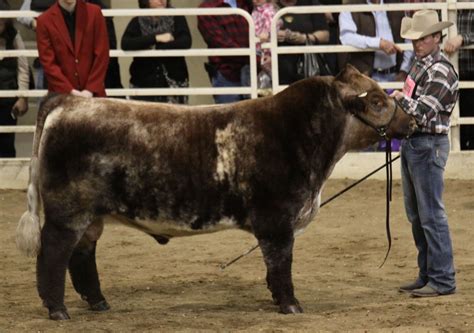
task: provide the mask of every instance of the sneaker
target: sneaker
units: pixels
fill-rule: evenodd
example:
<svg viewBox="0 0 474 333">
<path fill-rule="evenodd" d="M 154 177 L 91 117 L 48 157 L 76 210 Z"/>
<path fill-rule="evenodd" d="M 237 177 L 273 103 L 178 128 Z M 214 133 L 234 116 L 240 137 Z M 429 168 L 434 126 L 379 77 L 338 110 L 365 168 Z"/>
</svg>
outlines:
<svg viewBox="0 0 474 333">
<path fill-rule="evenodd" d="M 418 279 L 414 282 L 408 283 L 400 286 L 399 288 L 399 292 L 403 292 L 410 293 L 414 290 L 422 288 L 426 285 L 426 283 Z"/>
<path fill-rule="evenodd" d="M 413 290 L 410 294 L 414 297 L 435 297 L 440 296 L 453 294 L 455 293 L 455 289 L 446 293 L 441 293 L 436 290 L 430 286 L 428 285 L 427 285 L 422 288 Z"/>
</svg>

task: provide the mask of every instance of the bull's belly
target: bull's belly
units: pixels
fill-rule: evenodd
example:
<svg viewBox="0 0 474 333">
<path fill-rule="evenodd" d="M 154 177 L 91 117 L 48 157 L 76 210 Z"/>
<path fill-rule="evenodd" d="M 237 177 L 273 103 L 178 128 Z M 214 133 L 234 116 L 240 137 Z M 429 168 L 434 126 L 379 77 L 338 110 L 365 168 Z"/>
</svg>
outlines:
<svg viewBox="0 0 474 333">
<path fill-rule="evenodd" d="M 212 233 L 225 230 L 234 229 L 238 229 L 240 228 L 235 220 L 231 217 L 222 217 L 219 221 L 211 223 L 205 223 L 199 228 L 192 228 L 192 221 L 177 221 L 166 219 L 146 220 L 148 219 L 131 219 L 119 214 L 113 214 L 109 217 L 126 225 L 140 230 L 148 234 L 166 237 L 166 238 L 190 236 L 194 235 Z"/>
</svg>

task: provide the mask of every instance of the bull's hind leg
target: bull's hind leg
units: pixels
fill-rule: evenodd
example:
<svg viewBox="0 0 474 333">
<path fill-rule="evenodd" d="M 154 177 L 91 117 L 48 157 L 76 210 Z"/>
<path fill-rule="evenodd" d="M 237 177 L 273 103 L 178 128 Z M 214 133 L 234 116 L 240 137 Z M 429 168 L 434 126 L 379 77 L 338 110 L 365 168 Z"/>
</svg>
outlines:
<svg viewBox="0 0 474 333">
<path fill-rule="evenodd" d="M 45 223 L 41 235 L 41 249 L 37 259 L 37 288 L 44 305 L 49 311 L 49 318 L 55 320 L 62 320 L 70 318 L 65 307 L 64 302 L 65 279 L 66 271 L 72 252 L 83 232 L 78 228 L 69 228 L 66 224 L 61 221 L 51 219 L 45 212 Z"/>
<path fill-rule="evenodd" d="M 294 292 L 291 273 L 292 259 L 292 253 L 294 240 L 292 232 L 288 232 L 280 235 L 273 234 L 266 237 L 257 237 L 262 251 L 267 270 L 267 284 L 272 294 L 274 302 L 279 305 L 281 312 L 286 314 L 293 313 L 301 313 L 303 311 L 298 301 L 294 296 Z"/>
<path fill-rule="evenodd" d="M 69 270 L 72 282 L 76 291 L 80 294 L 82 298 L 88 302 L 91 310 L 96 311 L 104 311 L 110 309 L 109 305 L 102 294 L 97 270 L 95 253 L 97 241 L 101 235 L 103 230 L 103 221 L 99 219 L 93 222 L 88 228 L 74 250 L 69 263 Z"/>
</svg>

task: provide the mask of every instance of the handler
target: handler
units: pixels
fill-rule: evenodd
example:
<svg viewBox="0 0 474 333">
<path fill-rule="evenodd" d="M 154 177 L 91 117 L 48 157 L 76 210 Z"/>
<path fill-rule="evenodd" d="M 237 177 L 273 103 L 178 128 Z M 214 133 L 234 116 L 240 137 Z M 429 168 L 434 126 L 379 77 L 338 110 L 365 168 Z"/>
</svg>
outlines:
<svg viewBox="0 0 474 333">
<path fill-rule="evenodd" d="M 407 216 L 412 225 L 412 232 L 418 252 L 419 275 L 415 282 L 400 286 L 399 291 L 407 292 L 416 297 L 429 297 L 452 294 L 456 289 L 452 249 L 447 217 L 442 199 L 444 184 L 443 175 L 450 149 L 448 136 L 451 112 L 458 98 L 458 76 L 449 60 L 440 50 L 439 44 L 442 40 L 442 30 L 452 25 L 452 22 L 439 22 L 437 11 L 432 10 L 422 10 L 415 13 L 413 18 L 403 18 L 401 29 L 401 37 L 412 40 L 415 55 L 415 59 L 405 82 L 403 92 L 396 91 L 391 95 L 399 101 L 404 111 L 416 118 L 419 128 L 412 136 L 402 141 L 401 160 L 401 168 L 405 207 Z"/>
</svg>

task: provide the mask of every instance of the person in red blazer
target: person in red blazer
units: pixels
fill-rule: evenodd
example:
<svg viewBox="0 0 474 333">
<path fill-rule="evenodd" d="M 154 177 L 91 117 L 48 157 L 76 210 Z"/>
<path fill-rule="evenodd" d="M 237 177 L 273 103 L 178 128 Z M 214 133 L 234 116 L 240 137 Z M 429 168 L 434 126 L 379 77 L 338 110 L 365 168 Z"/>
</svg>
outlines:
<svg viewBox="0 0 474 333">
<path fill-rule="evenodd" d="M 38 18 L 36 34 L 40 61 L 44 68 L 49 92 L 70 93 L 80 96 L 89 97 L 95 96 L 102 97 L 106 96 L 104 82 L 109 60 L 109 48 L 107 32 L 104 18 L 99 7 L 92 4 L 86 3 L 82 0 L 59 0 Z"/>
</svg>

